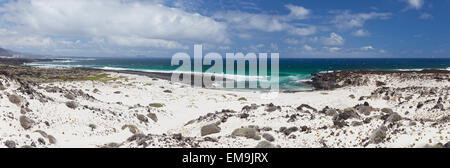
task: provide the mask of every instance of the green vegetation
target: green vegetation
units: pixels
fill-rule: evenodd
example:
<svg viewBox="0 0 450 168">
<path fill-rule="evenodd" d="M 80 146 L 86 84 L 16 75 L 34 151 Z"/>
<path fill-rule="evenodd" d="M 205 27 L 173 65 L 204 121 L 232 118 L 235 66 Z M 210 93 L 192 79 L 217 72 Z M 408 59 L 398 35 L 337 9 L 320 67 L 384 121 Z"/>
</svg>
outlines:
<svg viewBox="0 0 450 168">
<path fill-rule="evenodd" d="M 164 107 L 166 105 L 159 103 L 152 103 L 148 105 L 151 107 L 158 108 Z"/>
<path fill-rule="evenodd" d="M 95 81 L 104 82 L 115 81 L 119 79 L 120 78 L 112 78 L 108 76 L 110 75 L 106 73 L 102 73 L 100 74 L 99 74 L 95 76 L 81 77 L 83 78 L 77 79 L 73 79 L 63 78 L 60 80 L 67 81 L 81 80 L 88 81 Z"/>
<path fill-rule="evenodd" d="M 239 101 L 246 101 L 248 100 L 244 97 L 242 97 L 237 100 Z"/>
</svg>

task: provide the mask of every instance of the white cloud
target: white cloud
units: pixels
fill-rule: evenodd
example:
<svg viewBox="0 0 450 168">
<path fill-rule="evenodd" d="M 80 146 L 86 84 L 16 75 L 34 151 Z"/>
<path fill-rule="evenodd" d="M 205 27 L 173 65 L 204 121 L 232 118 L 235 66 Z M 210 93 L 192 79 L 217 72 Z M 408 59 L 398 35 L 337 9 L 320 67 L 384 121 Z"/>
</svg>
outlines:
<svg viewBox="0 0 450 168">
<path fill-rule="evenodd" d="M 358 37 L 360 37 L 370 36 L 370 33 L 367 31 L 363 29 L 358 29 L 360 30 L 357 30 L 351 34 Z"/>
<path fill-rule="evenodd" d="M 289 18 L 290 17 L 298 19 L 304 19 L 308 17 L 310 15 L 311 11 L 301 6 L 289 5 L 284 6 L 290 10 Z"/>
<path fill-rule="evenodd" d="M 290 38 L 288 38 L 283 41 L 287 44 L 294 45 L 299 44 L 300 41 L 296 39 Z"/>
<path fill-rule="evenodd" d="M 337 27 L 341 29 L 348 29 L 358 27 L 363 27 L 365 23 L 367 20 L 380 19 L 389 19 L 391 15 L 390 13 L 379 13 L 375 12 L 367 13 L 361 13 L 353 14 L 349 11 L 346 11 L 342 12 L 331 12 L 335 14 L 337 14 L 336 15 L 332 21 L 333 24 Z"/>
<path fill-rule="evenodd" d="M 424 4 L 424 0 L 403 0 L 406 1 L 408 4 L 408 8 L 413 8 L 419 10 L 417 9 L 421 9 Z"/>
<path fill-rule="evenodd" d="M 328 50 L 330 52 L 337 52 L 341 50 L 343 48 L 335 47 L 324 47 L 324 49 Z"/>
<path fill-rule="evenodd" d="M 213 17 L 218 20 L 225 21 L 229 26 L 238 30 L 257 30 L 265 32 L 280 32 L 284 31 L 294 35 L 303 36 L 307 36 L 313 34 L 317 31 L 315 26 L 307 25 L 303 24 L 299 26 L 291 24 L 292 21 L 306 19 L 310 14 L 310 10 L 300 6 L 286 5 L 286 8 L 290 9 L 290 14 L 286 15 L 272 15 L 257 13 L 250 13 L 239 11 L 232 11 L 220 12 L 216 13 Z"/>
<path fill-rule="evenodd" d="M 84 0 L 66 0 L 62 1 L 50 0 L 23 0 L 21 1 L 12 1 L 5 5 L 1 10 L 3 13 L 2 19 L 11 25 L 16 26 L 12 29 L 21 30 L 21 34 L 31 34 L 48 38 L 59 39 L 83 38 L 88 39 L 104 39 L 108 44 L 131 47 L 181 48 L 184 48 L 179 42 L 194 42 L 198 41 L 216 43 L 225 43 L 229 42 L 226 31 L 227 26 L 210 18 L 193 13 L 189 13 L 179 9 L 167 7 L 156 3 L 133 0 L 124 1 L 120 0 L 98 0 L 94 1 Z"/>
<path fill-rule="evenodd" d="M 366 46 L 359 48 L 363 51 L 375 50 L 374 49 L 374 47 L 372 46 Z"/>
<path fill-rule="evenodd" d="M 286 29 L 289 25 L 278 18 L 270 15 L 260 14 L 256 14 L 248 13 L 237 11 L 230 11 L 226 12 L 220 12 L 215 14 L 214 17 L 217 19 L 222 19 L 224 20 L 232 27 L 243 30 L 249 30 L 254 29 L 267 32 L 273 32 L 282 31 Z"/>
<path fill-rule="evenodd" d="M 434 18 L 433 17 L 431 14 L 427 13 L 422 13 L 419 18 L 423 20 L 426 20 Z"/>
<path fill-rule="evenodd" d="M 316 27 L 312 26 L 308 27 L 302 28 L 292 28 L 290 29 L 290 33 L 294 35 L 304 36 L 308 36 L 316 33 L 317 29 Z"/>
<path fill-rule="evenodd" d="M 303 49 L 307 51 L 313 51 L 314 49 L 314 48 L 306 44 L 304 46 L 303 44 Z"/>
<path fill-rule="evenodd" d="M 333 32 L 334 33 L 331 33 L 329 37 L 322 37 L 322 41 L 325 45 L 329 45 L 334 46 L 343 45 L 345 43 L 345 39 L 341 36 Z"/>
</svg>

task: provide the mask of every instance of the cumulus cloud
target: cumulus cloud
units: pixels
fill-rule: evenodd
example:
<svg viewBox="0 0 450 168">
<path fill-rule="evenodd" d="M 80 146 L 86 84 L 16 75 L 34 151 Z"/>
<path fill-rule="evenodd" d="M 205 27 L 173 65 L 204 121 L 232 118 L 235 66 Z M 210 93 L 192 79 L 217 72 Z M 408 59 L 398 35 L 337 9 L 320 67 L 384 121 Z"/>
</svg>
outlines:
<svg viewBox="0 0 450 168">
<path fill-rule="evenodd" d="M 215 14 L 214 17 L 217 19 L 223 20 L 225 21 L 232 27 L 243 30 L 247 30 L 254 29 L 267 32 L 273 32 L 282 31 L 286 29 L 286 28 L 290 26 L 279 18 L 271 15 L 259 14 L 255 14 L 237 11 L 229 11 L 225 12 L 220 12 Z"/>
<path fill-rule="evenodd" d="M 333 32 L 334 33 L 331 33 L 329 37 L 322 37 L 322 43 L 326 45 L 336 46 L 343 45 L 345 43 L 345 39 L 341 36 Z"/>
<path fill-rule="evenodd" d="M 372 46 L 366 46 L 359 48 L 363 51 L 375 50 L 374 49 L 374 47 Z"/>
<path fill-rule="evenodd" d="M 313 51 L 314 49 L 314 48 L 306 44 L 305 45 L 304 44 L 302 48 L 307 51 Z"/>
<path fill-rule="evenodd" d="M 408 8 L 417 9 L 417 10 L 422 8 L 422 7 L 424 4 L 424 0 L 403 0 L 408 3 Z"/>
<path fill-rule="evenodd" d="M 324 49 L 328 50 L 330 52 L 337 52 L 341 50 L 341 48 L 337 47 L 324 47 Z"/>
<path fill-rule="evenodd" d="M 331 22 L 337 27 L 341 29 L 347 29 L 354 28 L 363 27 L 366 21 L 376 19 L 389 19 L 391 15 L 390 13 L 380 13 L 376 12 L 364 13 L 358 13 L 354 14 L 349 11 L 346 11 L 342 12 L 331 12 L 335 14 L 336 14 L 334 18 Z"/>
<path fill-rule="evenodd" d="M 239 11 L 233 11 L 219 12 L 214 15 L 214 18 L 218 20 L 225 21 L 229 26 L 238 30 L 256 30 L 266 32 L 280 32 L 285 31 L 291 34 L 301 36 L 307 36 L 313 34 L 317 31 L 315 26 L 308 25 L 304 25 L 298 26 L 291 24 L 291 21 L 306 19 L 310 15 L 311 11 L 301 6 L 287 5 L 285 7 L 289 9 L 290 13 L 287 15 L 272 15 L 257 13 L 259 14 Z"/>
<path fill-rule="evenodd" d="M 286 44 L 295 45 L 300 43 L 300 41 L 296 39 L 290 38 L 285 39 L 284 41 Z"/>
<path fill-rule="evenodd" d="M 363 37 L 368 36 L 371 34 L 369 32 L 363 29 L 359 29 L 355 31 L 351 34 L 358 37 Z"/>
<path fill-rule="evenodd" d="M 13 25 L 8 31 L 12 29 L 21 31 L 21 34 L 33 33 L 36 36 L 40 36 L 48 38 L 61 39 L 83 38 L 88 39 L 104 39 L 108 44 L 131 47 L 181 48 L 185 48 L 179 42 L 193 42 L 198 41 L 216 43 L 225 43 L 229 42 L 226 31 L 227 27 L 225 24 L 218 22 L 211 18 L 194 13 L 189 13 L 179 9 L 171 8 L 151 2 L 143 2 L 135 0 L 121 1 L 123 0 L 97 0 L 93 1 L 85 0 L 66 0 L 62 1 L 50 0 L 21 0 L 17 1 L 12 1 L 4 5 L 1 9 L 2 15 L 1 19 L 9 25 Z M 6 39 L 0 39 L 1 42 Z"/>
<path fill-rule="evenodd" d="M 310 16 L 311 11 L 301 6 L 289 5 L 284 6 L 290 10 L 289 18 L 290 17 L 298 19 L 304 19 L 308 17 L 309 14 Z"/>
</svg>

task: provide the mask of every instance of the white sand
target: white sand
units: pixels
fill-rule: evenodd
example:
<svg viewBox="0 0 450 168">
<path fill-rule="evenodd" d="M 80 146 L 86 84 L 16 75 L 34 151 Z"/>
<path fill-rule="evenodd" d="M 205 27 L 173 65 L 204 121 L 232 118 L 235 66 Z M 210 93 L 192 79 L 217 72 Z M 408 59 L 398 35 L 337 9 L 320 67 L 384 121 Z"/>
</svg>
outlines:
<svg viewBox="0 0 450 168">
<path fill-rule="evenodd" d="M 120 143 L 125 142 L 132 134 L 128 129 L 122 130 L 123 125 L 135 125 L 142 134 L 169 134 L 181 133 L 185 137 L 192 137 L 201 140 L 200 130 L 203 125 L 217 122 L 219 119 L 197 122 L 184 126 L 188 122 L 201 116 L 225 109 L 235 110 L 238 114 L 245 105 L 256 104 L 260 105 L 272 103 L 281 106 L 282 110 L 269 113 L 264 111 L 264 107 L 260 107 L 256 110 L 249 112 L 250 116 L 246 119 L 231 117 L 224 123 L 220 124 L 221 129 L 220 133 L 209 135 L 211 137 L 220 137 L 217 142 L 199 142 L 200 147 L 254 147 L 260 141 L 243 138 L 234 138 L 230 136 L 234 129 L 244 126 L 255 125 L 261 127 L 272 127 L 273 131 L 264 131 L 276 137 L 273 144 L 283 147 L 322 147 L 324 143 L 329 147 L 363 147 L 362 140 L 370 136 L 373 130 L 382 125 L 384 121 L 375 119 L 368 124 L 356 127 L 333 128 L 332 116 L 314 114 L 315 119 L 311 119 L 311 114 L 297 111 L 297 107 L 302 104 L 307 104 L 319 110 L 327 106 L 338 109 L 342 109 L 360 104 L 367 100 L 373 108 L 391 108 L 402 116 L 412 119 L 428 118 L 437 119 L 446 115 L 450 115 L 449 106 L 449 99 L 445 100 L 444 106 L 447 110 L 432 113 L 426 110 L 410 110 L 408 106 L 416 106 L 418 101 L 425 101 L 425 98 L 414 99 L 400 106 L 394 101 L 387 101 L 380 98 L 358 101 L 360 96 L 369 96 L 376 86 L 351 87 L 343 88 L 332 91 L 322 91 L 291 93 L 280 93 L 276 99 L 269 100 L 261 99 L 261 94 L 257 92 L 227 91 L 198 88 L 193 88 L 180 84 L 172 84 L 168 81 L 162 80 L 155 81 L 148 77 L 126 74 L 110 73 L 114 77 L 123 77 L 115 82 L 104 83 L 95 81 L 61 82 L 41 85 L 42 89 L 34 88 L 39 92 L 54 99 L 54 102 L 42 103 L 18 92 L 17 83 L 0 78 L 0 82 L 12 84 L 6 90 L 0 91 L 0 147 L 6 147 L 2 144 L 8 140 L 16 141 L 18 147 L 33 144 L 38 147 L 100 147 L 111 142 Z M 400 134 L 390 134 L 395 129 L 389 129 L 388 134 L 390 138 L 379 144 L 371 144 L 366 147 L 422 147 L 427 144 L 444 143 L 450 141 L 450 123 L 431 128 L 432 122 L 422 124 L 418 121 L 416 126 L 408 126 L 410 121 L 404 120 L 399 122 L 404 126 Z M 70 89 L 79 89 L 97 99 L 89 100 L 78 96 L 75 101 L 81 104 L 76 110 L 69 108 L 64 104 L 69 100 L 60 93 L 48 93 L 43 88 L 49 86 Z M 30 103 L 29 107 L 32 111 L 24 115 L 34 120 L 36 124 L 28 131 L 21 127 L 19 120 L 21 108 L 9 101 L 6 95 L 13 93 L 22 96 Z M 405 85 L 438 87 L 449 86 L 449 82 L 400 82 L 388 79 L 388 86 L 404 87 Z M 297 131 L 291 134 L 296 136 L 295 138 L 274 132 L 282 126 L 286 127 L 297 126 L 306 126 L 312 129 L 309 133 Z M 50 145 L 45 137 L 46 145 L 38 143 L 37 139 L 43 137 L 35 130 L 41 130 L 57 138 L 57 143 Z M 148 123 L 140 122 L 135 115 L 148 113 L 148 109 L 158 117 L 158 121 L 154 122 L 150 118 Z M 296 121 L 288 123 L 285 115 L 299 114 Z M 161 103 L 165 106 L 161 108 L 147 107 L 151 103 Z M 166 147 L 165 142 L 155 142 L 150 147 Z M 133 143 L 126 143 L 121 147 L 138 147 Z M 98 111 L 83 108 L 83 106 L 102 109 Z M 94 123 L 97 128 L 93 130 L 88 126 Z M 371 116 L 378 116 L 381 112 L 372 112 Z M 245 97 L 248 101 L 238 101 L 240 97 Z M 174 93 L 164 93 L 163 90 L 170 90 Z M 99 93 L 93 93 L 93 89 L 98 89 Z M 318 129 L 326 125 L 329 129 Z M 352 93 L 356 99 L 349 98 Z M 51 126 L 45 125 L 46 120 Z M 118 90 L 121 94 L 114 94 Z M 138 104 L 143 105 L 131 108 Z M 357 119 L 350 119 L 349 122 Z"/>
</svg>

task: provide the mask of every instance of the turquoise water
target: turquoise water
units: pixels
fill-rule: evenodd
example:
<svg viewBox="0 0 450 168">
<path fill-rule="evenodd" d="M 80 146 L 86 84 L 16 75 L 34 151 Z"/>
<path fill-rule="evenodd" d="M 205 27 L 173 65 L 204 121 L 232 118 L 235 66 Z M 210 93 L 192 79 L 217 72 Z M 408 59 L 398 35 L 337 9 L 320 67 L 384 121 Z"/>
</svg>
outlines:
<svg viewBox="0 0 450 168">
<path fill-rule="evenodd" d="M 279 83 L 281 89 L 298 90 L 307 90 L 312 89 L 307 85 L 303 83 L 311 79 L 311 73 L 318 73 L 330 71 L 349 70 L 386 70 L 397 71 L 414 70 L 433 69 L 450 70 L 450 59 L 280 59 L 279 63 L 280 71 L 280 79 Z M 156 58 L 105 58 L 79 59 L 75 58 L 68 61 L 60 61 L 36 63 L 27 64 L 32 66 L 54 68 L 65 68 L 72 67 L 91 68 L 117 70 L 132 70 L 152 72 L 165 72 L 169 73 L 179 68 L 171 65 L 170 59 Z M 210 67 L 205 66 L 204 71 Z"/>
</svg>

